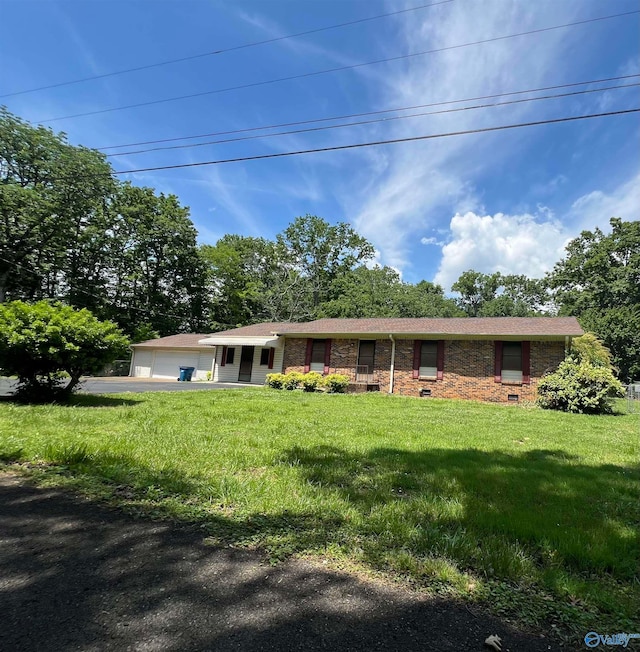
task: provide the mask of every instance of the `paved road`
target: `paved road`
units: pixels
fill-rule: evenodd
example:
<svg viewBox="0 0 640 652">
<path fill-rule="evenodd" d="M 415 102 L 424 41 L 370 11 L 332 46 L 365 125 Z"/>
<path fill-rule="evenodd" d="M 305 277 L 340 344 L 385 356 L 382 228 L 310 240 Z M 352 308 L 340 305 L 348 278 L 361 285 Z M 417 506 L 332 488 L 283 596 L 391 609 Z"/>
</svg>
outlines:
<svg viewBox="0 0 640 652">
<path fill-rule="evenodd" d="M 162 652 L 240 651 L 245 652 L 302 650 L 306 651 L 483 652 L 483 642 L 491 633 L 502 636 L 504 652 L 536 652 L 564 650 L 546 638 L 522 635 L 494 618 L 442 600 L 428 600 L 417 595 L 334 572 L 308 562 L 290 561 L 271 568 L 259 552 L 205 545 L 202 534 L 193 529 L 132 518 L 120 512 L 55 490 L 35 488 L 14 476 L 0 473 L 0 650 L 27 652 L 113 651 Z"/>
<path fill-rule="evenodd" d="M 155 391 L 182 391 L 215 390 L 248 387 L 253 387 L 246 384 L 237 383 L 183 382 L 122 378 L 113 377 L 109 378 L 89 378 L 83 381 L 80 389 L 80 393 L 101 394 L 112 394 L 128 392 L 137 393 Z M 15 386 L 15 382 L 5 378 L 0 378 L 0 396 L 8 396 Z"/>
</svg>

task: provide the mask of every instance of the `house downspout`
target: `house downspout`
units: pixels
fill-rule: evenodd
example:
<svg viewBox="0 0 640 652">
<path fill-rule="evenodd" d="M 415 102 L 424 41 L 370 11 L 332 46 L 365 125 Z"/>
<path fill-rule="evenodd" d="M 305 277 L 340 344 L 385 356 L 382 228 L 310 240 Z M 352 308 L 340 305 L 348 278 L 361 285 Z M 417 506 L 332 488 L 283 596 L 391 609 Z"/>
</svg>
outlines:
<svg viewBox="0 0 640 652">
<path fill-rule="evenodd" d="M 129 377 L 132 377 L 133 375 L 134 364 L 134 360 L 136 352 L 134 348 L 130 346 L 131 354 L 130 366 L 129 371 Z"/>
<path fill-rule="evenodd" d="M 570 351 L 571 345 L 571 339 L 569 336 L 565 336 L 565 358 L 566 358 Z"/>
<path fill-rule="evenodd" d="M 389 338 L 392 343 L 391 360 L 390 369 L 389 394 L 393 394 L 394 382 L 395 353 L 396 346 L 396 342 L 392 334 L 389 334 Z"/>
</svg>

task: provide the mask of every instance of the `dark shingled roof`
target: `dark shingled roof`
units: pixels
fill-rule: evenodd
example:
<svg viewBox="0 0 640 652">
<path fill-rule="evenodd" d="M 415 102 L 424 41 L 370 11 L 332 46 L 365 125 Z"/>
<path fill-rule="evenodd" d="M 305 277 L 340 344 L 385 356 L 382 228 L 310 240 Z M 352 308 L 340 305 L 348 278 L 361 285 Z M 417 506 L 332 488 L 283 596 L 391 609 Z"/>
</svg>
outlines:
<svg viewBox="0 0 640 652">
<path fill-rule="evenodd" d="M 493 317 L 489 318 L 384 318 L 362 319 L 322 319 L 305 323 L 285 325 L 276 332 L 280 334 L 397 334 L 461 335 L 516 336 L 581 336 L 583 332 L 575 317 Z"/>
<path fill-rule="evenodd" d="M 208 334 L 180 334 L 147 341 L 133 345 L 137 347 L 162 348 L 201 348 L 199 340 L 214 336 L 245 337 L 267 337 L 273 334 L 284 335 L 343 335 L 386 335 L 390 333 L 397 335 L 500 336 L 532 336 L 549 337 L 580 336 L 583 332 L 575 317 L 494 317 L 492 318 L 383 318 L 361 319 L 322 319 L 306 323 L 269 322 L 250 325 L 225 331 Z"/>
</svg>

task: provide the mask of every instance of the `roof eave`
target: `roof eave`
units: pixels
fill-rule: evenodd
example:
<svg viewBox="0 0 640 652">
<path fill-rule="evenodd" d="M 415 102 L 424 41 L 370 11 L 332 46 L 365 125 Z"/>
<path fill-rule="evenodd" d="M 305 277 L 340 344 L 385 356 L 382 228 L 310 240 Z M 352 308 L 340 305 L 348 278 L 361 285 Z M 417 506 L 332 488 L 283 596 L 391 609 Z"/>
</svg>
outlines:
<svg viewBox="0 0 640 652">
<path fill-rule="evenodd" d="M 324 338 L 341 339 L 374 339 L 385 338 L 391 335 L 398 339 L 430 339 L 487 340 L 504 339 L 521 340 L 526 339 L 544 341 L 562 341 L 567 337 L 579 337 L 582 333 L 496 333 L 468 333 L 402 332 L 388 330 L 373 332 L 294 332 L 278 333 L 278 336 L 285 338 L 290 337 Z"/>
</svg>

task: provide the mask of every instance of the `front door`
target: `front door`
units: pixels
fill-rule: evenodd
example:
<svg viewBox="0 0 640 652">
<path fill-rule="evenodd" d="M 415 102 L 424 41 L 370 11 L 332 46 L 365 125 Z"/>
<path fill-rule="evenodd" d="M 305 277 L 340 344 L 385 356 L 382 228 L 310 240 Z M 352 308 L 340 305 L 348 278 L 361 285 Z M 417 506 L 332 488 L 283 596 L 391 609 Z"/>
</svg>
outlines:
<svg viewBox="0 0 640 652">
<path fill-rule="evenodd" d="M 374 382 L 375 344 L 376 346 L 376 340 L 360 340 L 359 345 L 359 350 L 356 374 L 356 383 L 370 383 Z"/>
<path fill-rule="evenodd" d="M 242 346 L 241 358 L 239 368 L 239 372 L 238 381 L 243 382 L 251 382 L 252 368 L 255 347 L 251 346 Z"/>
</svg>

